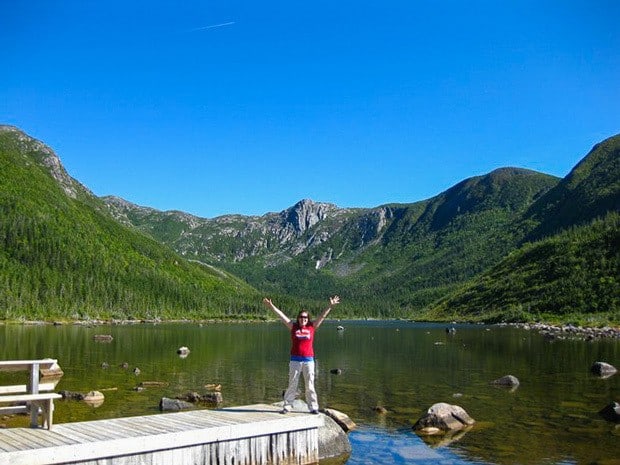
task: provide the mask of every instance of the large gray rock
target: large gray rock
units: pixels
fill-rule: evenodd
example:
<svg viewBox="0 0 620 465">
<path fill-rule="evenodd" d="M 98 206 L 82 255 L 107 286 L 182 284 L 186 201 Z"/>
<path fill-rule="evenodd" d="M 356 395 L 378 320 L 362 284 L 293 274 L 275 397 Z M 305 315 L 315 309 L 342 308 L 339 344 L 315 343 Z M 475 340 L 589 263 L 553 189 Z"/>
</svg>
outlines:
<svg viewBox="0 0 620 465">
<path fill-rule="evenodd" d="M 323 420 L 323 426 L 319 427 L 318 432 L 318 436 L 319 460 L 333 459 L 338 458 L 338 463 L 343 463 L 347 459 L 351 452 L 351 445 L 347 433 L 349 431 L 355 427 L 355 423 L 345 414 L 339 411 L 332 409 L 324 409 L 320 416 Z M 295 399 L 290 407 L 292 412 L 309 412 L 308 404 L 300 399 Z M 272 404 L 280 408 L 283 406 L 283 401 Z"/>
<path fill-rule="evenodd" d="M 413 428 L 417 433 L 424 434 L 436 434 L 449 431 L 459 430 L 473 425 L 475 422 L 462 407 L 445 403 L 436 403 L 428 409 L 426 413 L 414 424 Z"/>
<path fill-rule="evenodd" d="M 349 432 L 356 428 L 356 424 L 345 414 L 339 411 L 334 409 L 327 408 L 323 410 L 324 413 L 338 424 L 345 433 Z"/>
<path fill-rule="evenodd" d="M 309 412 L 310 410 L 306 402 L 300 399 L 295 399 L 288 407 L 290 411 L 295 412 Z M 274 404 L 272 404 L 279 407 L 283 407 L 283 402 L 278 402 Z"/>
<path fill-rule="evenodd" d="M 352 449 L 347 435 L 339 424 L 329 416 L 325 414 L 321 414 L 324 421 L 324 425 L 318 429 L 318 435 L 319 460 L 323 461 L 323 460 L 337 457 L 344 459 L 350 455 Z"/>
</svg>

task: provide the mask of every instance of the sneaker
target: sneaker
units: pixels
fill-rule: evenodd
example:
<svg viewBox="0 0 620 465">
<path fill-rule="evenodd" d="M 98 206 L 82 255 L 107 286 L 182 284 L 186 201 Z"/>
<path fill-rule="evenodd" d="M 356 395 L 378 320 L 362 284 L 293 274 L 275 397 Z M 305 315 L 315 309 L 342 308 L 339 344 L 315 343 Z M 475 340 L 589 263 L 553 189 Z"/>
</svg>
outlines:
<svg viewBox="0 0 620 465">
<path fill-rule="evenodd" d="M 319 410 L 315 409 L 314 409 L 310 411 L 310 413 L 315 415 L 319 414 Z"/>
<path fill-rule="evenodd" d="M 285 407 L 286 408 L 284 408 L 279 412 L 282 414 L 286 414 L 290 412 L 290 410 L 289 409 Z"/>
</svg>

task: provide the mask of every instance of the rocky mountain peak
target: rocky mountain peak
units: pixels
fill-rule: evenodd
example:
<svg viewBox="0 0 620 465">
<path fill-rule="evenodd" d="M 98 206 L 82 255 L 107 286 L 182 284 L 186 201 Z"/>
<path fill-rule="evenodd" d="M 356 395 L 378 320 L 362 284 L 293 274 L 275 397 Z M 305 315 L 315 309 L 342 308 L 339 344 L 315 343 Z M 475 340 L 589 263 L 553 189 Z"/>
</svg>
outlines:
<svg viewBox="0 0 620 465">
<path fill-rule="evenodd" d="M 327 217 L 329 213 L 337 209 L 337 206 L 327 203 L 314 202 L 313 200 L 307 199 L 303 199 L 292 207 L 282 212 L 281 214 L 283 221 L 292 226 L 297 233 L 302 233 Z"/>
</svg>

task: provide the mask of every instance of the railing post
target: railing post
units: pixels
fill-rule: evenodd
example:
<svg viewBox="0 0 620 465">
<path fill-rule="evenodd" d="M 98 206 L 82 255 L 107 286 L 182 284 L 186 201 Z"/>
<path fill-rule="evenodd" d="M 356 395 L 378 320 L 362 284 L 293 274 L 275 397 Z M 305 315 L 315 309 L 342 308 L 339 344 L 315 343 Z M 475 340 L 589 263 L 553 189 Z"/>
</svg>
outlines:
<svg viewBox="0 0 620 465">
<path fill-rule="evenodd" d="M 38 394 L 39 390 L 39 364 L 34 362 L 31 366 L 29 383 L 28 390 L 28 394 Z M 31 416 L 30 426 L 34 428 L 38 427 L 38 411 L 39 407 L 37 402 L 30 402 L 30 418 Z"/>
</svg>

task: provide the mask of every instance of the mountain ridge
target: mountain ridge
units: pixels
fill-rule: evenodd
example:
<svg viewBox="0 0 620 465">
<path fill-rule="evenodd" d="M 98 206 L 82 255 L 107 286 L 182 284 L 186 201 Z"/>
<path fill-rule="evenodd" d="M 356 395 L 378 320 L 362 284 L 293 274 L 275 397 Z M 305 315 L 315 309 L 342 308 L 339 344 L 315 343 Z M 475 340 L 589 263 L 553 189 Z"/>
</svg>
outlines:
<svg viewBox="0 0 620 465">
<path fill-rule="evenodd" d="M 617 185 L 620 177 L 613 147 L 620 136 L 612 136 L 594 147 L 563 179 L 525 168 L 505 167 L 465 179 L 431 198 L 411 203 L 387 204 L 369 208 L 347 209 L 306 199 L 281 212 L 249 217 L 238 215 L 215 218 L 214 222 L 226 223 L 226 232 L 218 232 L 209 219 L 197 219 L 197 230 L 211 229 L 210 235 L 183 234 L 183 251 L 184 256 L 198 255 L 200 259 L 213 260 L 232 273 L 241 276 L 256 287 L 306 298 L 316 298 L 328 292 L 338 292 L 362 307 L 375 307 L 389 301 L 387 314 L 403 316 L 421 314 L 437 300 L 459 291 L 459 286 L 500 262 L 512 252 L 529 243 L 577 224 L 583 224 L 617 207 L 620 190 Z M 591 200 L 586 209 L 576 205 L 568 211 L 577 210 L 578 222 L 574 216 L 561 219 L 563 211 L 554 206 L 570 192 L 575 192 L 574 184 L 587 190 Z M 161 240 L 167 240 L 148 222 L 133 224 Z M 177 237 L 168 242 L 176 250 L 180 250 Z M 161 220 L 169 214 L 150 211 Z M 559 204 L 573 205 L 570 197 Z M 599 193 L 609 190 L 606 197 Z M 601 188 L 591 188 L 599 183 Z"/>
<path fill-rule="evenodd" d="M 616 215 L 620 204 L 619 134 L 597 144 L 564 179 L 524 168 L 506 167 L 466 179 L 425 200 L 408 203 L 391 203 L 369 208 L 342 208 L 331 203 L 302 199 L 287 209 L 258 216 L 231 214 L 208 219 L 177 210 L 163 212 L 150 207 L 142 207 L 115 196 L 97 197 L 68 174 L 53 150 L 14 127 L 0 126 L 0 155 L 7 167 L 0 175 L 0 266 L 0 289 L 4 289 L 5 316 L 18 314 L 25 304 L 35 308 L 34 313 L 70 314 L 72 306 L 83 305 L 86 314 L 179 315 L 248 315 L 260 311 L 260 294 L 276 296 L 286 302 L 315 302 L 327 295 L 340 294 L 345 302 L 341 309 L 342 315 L 396 318 L 455 318 L 445 307 L 445 302 L 458 303 L 463 318 L 485 319 L 472 313 L 465 303 L 483 300 L 501 308 L 484 308 L 488 318 L 534 318 L 542 313 L 567 315 L 566 304 L 574 298 L 581 313 L 610 304 L 612 316 L 620 301 L 619 265 Z M 568 287 L 561 309 L 548 300 L 521 290 L 524 302 L 515 302 L 509 288 L 497 288 L 508 300 L 487 290 L 493 270 L 499 270 L 503 277 L 495 282 L 530 282 L 523 277 L 535 268 L 538 281 L 549 275 L 549 283 L 535 283 L 530 288 L 546 294 Z M 528 256 L 527 261 L 510 262 L 513 256 Z M 562 247 L 571 252 L 562 259 Z M 582 271 L 571 273 L 571 265 Z M 103 308 L 112 301 L 112 310 Z M 81 284 L 85 276 L 90 286 Z M 548 268 L 555 262 L 560 269 Z"/>
<path fill-rule="evenodd" d="M 370 208 L 341 208 L 334 205 L 305 199 L 280 212 L 246 217 L 241 215 L 223 216 L 212 219 L 179 216 L 177 212 L 160 212 L 108 198 L 103 199 L 113 209 L 121 209 L 119 216 L 186 256 L 207 262 L 212 262 L 245 279 L 254 286 L 272 291 L 291 293 L 307 298 L 318 298 L 320 294 L 344 287 L 352 290 L 341 292 L 351 299 L 356 295 L 371 298 L 372 289 L 390 287 L 381 281 L 396 272 L 416 280 L 413 275 L 429 270 L 401 258 L 403 254 L 418 254 L 426 260 L 433 256 L 456 274 L 454 279 L 447 277 L 449 272 L 434 270 L 429 279 L 416 279 L 420 287 L 433 280 L 448 285 L 483 269 L 516 245 L 518 238 L 488 238 L 496 249 L 482 256 L 469 272 L 449 262 L 450 257 L 459 254 L 459 245 L 447 237 L 459 228 L 472 229 L 474 223 L 487 220 L 504 225 L 513 220 L 536 198 L 559 182 L 558 178 L 522 168 L 502 168 L 485 175 L 471 177 L 428 199 L 408 204 L 388 204 Z M 300 281 L 299 287 L 289 283 L 280 287 L 269 283 L 287 278 Z M 436 245 L 449 243 L 450 253 L 435 253 Z M 468 235 L 490 236 L 488 231 L 471 231 Z M 317 289 L 309 293 L 312 281 Z M 397 287 L 408 286 L 403 280 Z"/>
</svg>

